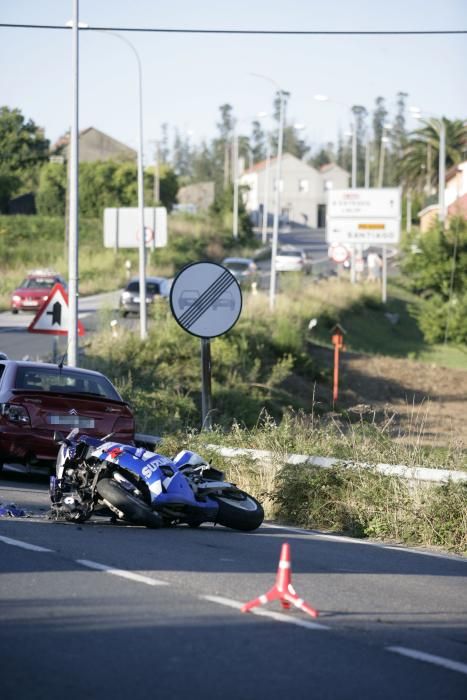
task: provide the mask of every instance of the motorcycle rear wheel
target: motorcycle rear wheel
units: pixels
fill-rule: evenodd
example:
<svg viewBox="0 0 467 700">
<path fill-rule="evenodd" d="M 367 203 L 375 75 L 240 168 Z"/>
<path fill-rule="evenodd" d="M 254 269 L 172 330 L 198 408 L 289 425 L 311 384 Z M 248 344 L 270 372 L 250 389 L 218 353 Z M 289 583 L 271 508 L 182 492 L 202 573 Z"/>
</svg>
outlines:
<svg viewBox="0 0 467 700">
<path fill-rule="evenodd" d="M 250 495 L 240 490 L 229 493 L 227 492 L 220 496 L 210 496 L 217 501 L 219 507 L 216 522 L 228 528 L 244 531 L 251 531 L 257 529 L 262 523 L 264 519 L 264 510 L 260 503 Z"/>
<path fill-rule="evenodd" d="M 152 528 L 160 528 L 163 524 L 162 518 L 146 504 L 140 499 L 130 493 L 116 482 L 112 479 L 101 479 L 98 483 L 96 487 L 99 496 L 107 501 L 124 514 L 126 520 L 138 525 L 142 525 Z"/>
</svg>

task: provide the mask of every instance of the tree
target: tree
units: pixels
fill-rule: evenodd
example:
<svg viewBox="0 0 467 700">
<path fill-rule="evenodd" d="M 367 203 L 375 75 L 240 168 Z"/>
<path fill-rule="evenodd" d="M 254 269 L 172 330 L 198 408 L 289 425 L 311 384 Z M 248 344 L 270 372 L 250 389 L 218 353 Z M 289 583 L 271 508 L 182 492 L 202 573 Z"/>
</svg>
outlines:
<svg viewBox="0 0 467 700">
<path fill-rule="evenodd" d="M 233 109 L 230 104 L 226 103 L 220 106 L 221 117 L 221 121 L 216 124 L 220 133 L 220 137 L 214 141 L 214 150 L 215 158 L 223 161 L 223 187 L 226 188 L 231 178 L 230 166 L 231 160 L 231 153 L 232 137 L 234 129 L 235 121 L 233 114 Z"/>
<path fill-rule="evenodd" d="M 31 120 L 26 121 L 19 109 L 13 109 L 3 106 L 0 111 L 0 211 L 6 212 L 10 198 L 15 195 L 28 191 L 36 189 L 38 183 L 40 166 L 48 160 L 49 141 L 44 137 L 43 131 Z"/>
<path fill-rule="evenodd" d="M 37 214 L 45 216 L 65 216 L 66 206 L 67 178 L 66 165 L 58 163 L 48 163 L 40 170 L 39 184 L 36 197 L 36 202 Z"/>
<path fill-rule="evenodd" d="M 191 176 L 192 172 L 192 156 L 190 142 L 187 136 L 183 137 L 177 129 L 175 132 L 175 136 L 173 150 L 173 158 L 172 163 L 175 173 L 179 176 Z"/>
<path fill-rule="evenodd" d="M 351 108 L 354 115 L 354 123 L 353 128 L 356 128 L 357 150 L 357 161 L 356 165 L 357 177 L 357 186 L 363 186 L 364 182 L 366 147 L 367 130 L 365 121 L 368 113 L 365 107 L 360 105 L 355 105 Z"/>
<path fill-rule="evenodd" d="M 408 184 L 418 190 L 422 190 L 426 184 L 434 188 L 438 187 L 439 134 L 441 124 L 440 120 L 435 119 L 423 120 L 423 126 L 411 134 L 403 154 L 400 171 L 403 178 Z M 446 137 L 446 169 L 460 162 L 465 158 L 467 146 L 467 123 L 461 119 L 449 120 L 443 117 Z"/>
<path fill-rule="evenodd" d="M 423 235 L 417 235 L 409 239 L 402 267 L 406 282 L 411 290 L 422 296 L 423 301 L 414 311 L 426 340 L 430 342 L 440 342 L 446 338 L 465 346 L 467 338 L 467 224 L 465 220 L 458 217 L 449 220 L 449 227 L 445 231 L 439 224 Z"/>
<path fill-rule="evenodd" d="M 266 159 L 267 153 L 267 146 L 266 148 L 267 139 L 266 135 L 259 121 L 255 120 L 252 124 L 252 135 L 250 140 L 251 144 L 251 151 L 253 163 L 257 163 Z"/>
</svg>

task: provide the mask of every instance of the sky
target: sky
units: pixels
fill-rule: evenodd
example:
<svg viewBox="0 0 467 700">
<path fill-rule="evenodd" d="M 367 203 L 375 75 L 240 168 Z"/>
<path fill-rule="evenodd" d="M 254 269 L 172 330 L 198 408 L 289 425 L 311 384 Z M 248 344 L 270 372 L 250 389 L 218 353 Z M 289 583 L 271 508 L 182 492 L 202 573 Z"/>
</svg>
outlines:
<svg viewBox="0 0 467 700">
<path fill-rule="evenodd" d="M 143 120 L 145 163 L 153 162 L 156 140 L 161 138 L 161 124 L 167 123 L 172 137 L 176 128 L 194 144 L 216 137 L 221 104 L 231 103 L 241 132 L 249 134 L 251 122 L 259 112 L 272 112 L 273 98 L 277 85 L 290 93 L 287 122 L 304 125 L 303 135 L 311 145 L 337 140 L 338 131 L 348 128 L 349 105 L 360 104 L 372 112 L 377 96 L 384 96 L 390 117 L 394 114 L 397 92 L 408 92 L 407 105 L 418 106 L 426 115 L 444 115 L 449 118 L 467 118 L 467 34 L 442 36 L 305 36 L 169 34 L 132 32 L 123 34 L 140 56 L 143 76 Z M 133 27 L 182 29 L 315 30 L 467 30 L 467 0 L 236 0 L 232 3 L 219 0 L 79 0 L 79 19 L 92 27 Z M 70 126 L 72 114 L 71 31 L 0 27 L 0 105 L 20 109 L 25 118 L 44 128 L 46 137 L 55 142 Z M 92 126 L 135 148 L 138 142 L 138 85 L 136 60 L 130 48 L 116 36 L 88 30 L 80 32 L 79 129 Z M 43 24 L 65 26 L 73 11 L 73 0 L 0 0 L 0 24 Z M 265 131 L 275 126 L 270 115 L 262 119 Z M 331 100 L 325 103 L 314 100 L 314 94 L 326 94 Z M 414 130 L 418 123 L 408 114 L 407 127 Z"/>
</svg>

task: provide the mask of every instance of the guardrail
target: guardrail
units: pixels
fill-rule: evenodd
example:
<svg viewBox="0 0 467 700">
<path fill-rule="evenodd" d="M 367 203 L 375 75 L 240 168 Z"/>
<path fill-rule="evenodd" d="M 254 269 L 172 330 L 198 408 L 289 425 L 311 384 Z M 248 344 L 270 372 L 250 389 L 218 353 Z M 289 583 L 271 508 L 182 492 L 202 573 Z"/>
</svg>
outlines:
<svg viewBox="0 0 467 700">
<path fill-rule="evenodd" d="M 351 468 L 363 468 L 372 469 L 384 475 L 395 476 L 409 480 L 435 483 L 460 482 L 467 482 L 467 472 L 434 468 L 416 467 L 410 467 L 403 465 L 393 465 L 381 463 L 365 463 L 348 460 L 298 454 L 288 454 L 283 457 L 271 451 L 242 448 L 230 448 L 207 444 L 206 449 L 216 452 L 221 456 L 228 458 L 233 458 L 241 456 L 245 456 L 253 460 L 262 460 L 270 463 L 280 461 L 285 465 L 294 465 L 298 466 L 305 465 L 323 468 L 330 468 L 334 466 L 341 466 Z"/>
</svg>

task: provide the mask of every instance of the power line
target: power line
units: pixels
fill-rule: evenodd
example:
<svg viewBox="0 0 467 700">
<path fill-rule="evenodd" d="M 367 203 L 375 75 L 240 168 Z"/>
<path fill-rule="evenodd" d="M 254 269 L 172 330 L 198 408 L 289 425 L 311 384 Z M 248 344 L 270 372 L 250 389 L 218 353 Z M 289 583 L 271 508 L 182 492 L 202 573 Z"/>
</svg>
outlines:
<svg viewBox="0 0 467 700">
<path fill-rule="evenodd" d="M 271 30 L 249 29 L 206 29 L 200 28 L 196 29 L 176 28 L 120 27 L 80 27 L 80 31 L 106 31 L 125 32 L 183 34 L 246 35 L 286 35 L 321 36 L 420 36 L 447 35 L 462 35 L 467 34 L 467 29 L 453 30 L 449 29 L 435 30 Z M 70 31 L 71 27 L 56 25 L 22 24 L 15 23 L 0 23 L 0 28 L 41 29 Z"/>
</svg>

